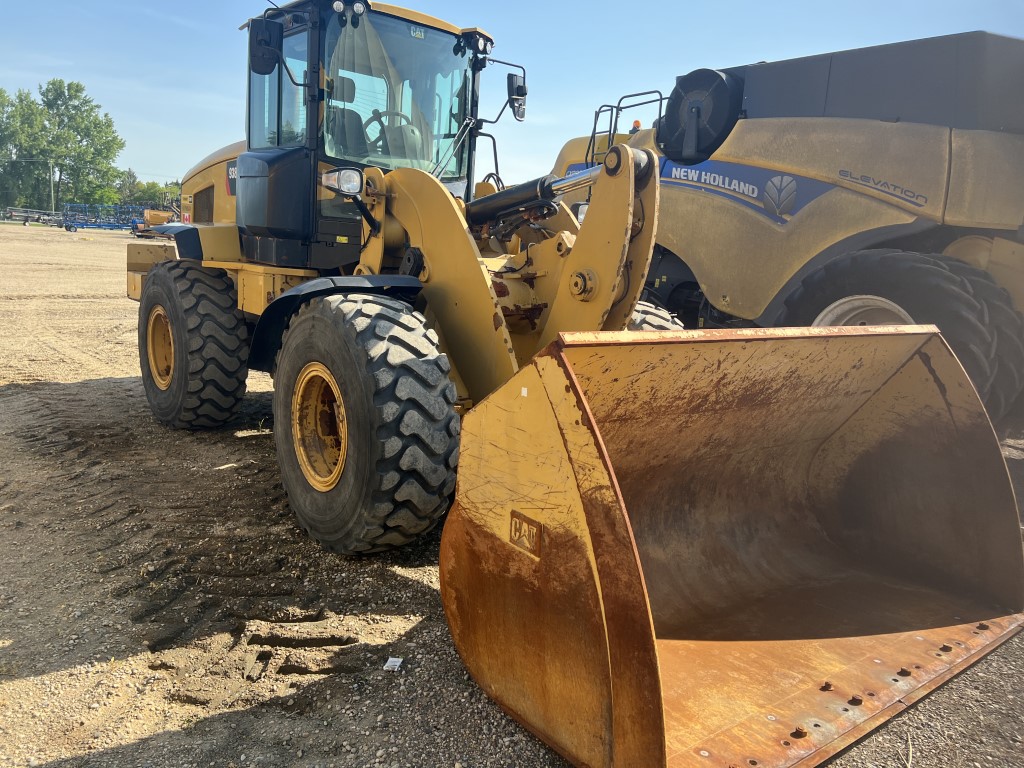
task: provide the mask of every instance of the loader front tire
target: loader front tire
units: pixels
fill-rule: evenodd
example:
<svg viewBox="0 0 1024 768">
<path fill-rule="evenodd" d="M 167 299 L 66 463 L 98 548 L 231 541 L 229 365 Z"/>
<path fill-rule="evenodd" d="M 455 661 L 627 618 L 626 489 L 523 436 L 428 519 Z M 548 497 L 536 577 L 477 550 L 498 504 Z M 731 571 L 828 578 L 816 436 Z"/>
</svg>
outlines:
<svg viewBox="0 0 1024 768">
<path fill-rule="evenodd" d="M 681 320 L 667 310 L 649 302 L 638 300 L 626 329 L 632 331 L 662 331 L 681 330 L 685 328 Z"/>
<path fill-rule="evenodd" d="M 433 528 L 447 509 L 455 484 L 460 422 L 454 408 L 456 394 L 447 357 L 439 351 L 437 335 L 426 326 L 424 317 L 402 302 L 381 296 L 354 294 L 315 299 L 301 308 L 288 325 L 277 360 L 273 403 L 275 443 L 283 483 L 300 526 L 326 549 L 345 554 L 371 553 L 403 545 Z"/>
<path fill-rule="evenodd" d="M 1003 414 L 990 410 L 999 403 L 991 398 L 996 370 L 996 338 L 993 333 L 988 305 L 975 286 L 940 256 L 884 249 L 876 249 L 852 253 L 828 264 L 808 276 L 785 301 L 785 309 L 776 326 L 903 324 L 908 322 L 937 325 L 973 382 L 994 421 Z"/>
<path fill-rule="evenodd" d="M 245 393 L 249 344 L 249 333 L 244 317 L 238 309 L 235 285 L 224 270 L 206 268 L 189 261 L 167 261 L 155 265 L 146 276 L 139 309 L 138 343 L 143 386 L 152 412 L 158 421 L 177 428 L 202 429 L 222 426 L 234 416 Z"/>
</svg>

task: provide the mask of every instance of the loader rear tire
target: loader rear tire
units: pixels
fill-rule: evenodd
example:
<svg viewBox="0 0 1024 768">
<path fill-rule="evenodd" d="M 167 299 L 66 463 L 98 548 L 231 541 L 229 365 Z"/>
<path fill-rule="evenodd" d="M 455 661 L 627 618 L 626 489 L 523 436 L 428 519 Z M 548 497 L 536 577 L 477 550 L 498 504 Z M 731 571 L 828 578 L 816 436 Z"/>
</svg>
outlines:
<svg viewBox="0 0 1024 768">
<path fill-rule="evenodd" d="M 438 336 L 426 326 L 425 318 L 400 301 L 379 296 L 354 294 L 315 299 L 301 308 L 288 325 L 277 360 L 273 403 L 275 440 L 282 481 L 301 527 L 326 549 L 345 554 L 372 553 L 403 545 L 433 528 L 447 509 L 455 484 L 460 425 L 448 359 L 439 350 Z"/>
<path fill-rule="evenodd" d="M 846 325 L 889 324 L 902 322 L 904 314 L 917 324 L 936 324 L 964 367 L 987 407 L 999 403 L 990 399 L 995 377 L 996 340 L 991 325 L 988 305 L 973 283 L 951 268 L 944 257 L 878 248 L 852 253 L 828 264 L 808 276 L 785 301 L 785 309 L 776 326 L 808 326 L 826 324 L 820 319 L 831 316 L 830 324 Z M 868 299 L 876 297 L 895 305 L 891 319 L 861 320 L 854 304 L 845 321 L 832 308 L 835 303 L 856 298 Z M 873 317 L 885 316 L 884 303 L 878 302 L 878 310 Z M 1000 415 L 989 411 L 993 421 Z"/>
<path fill-rule="evenodd" d="M 140 302 L 138 340 L 143 386 L 152 412 L 159 421 L 177 428 L 202 429 L 222 426 L 234 416 L 243 398 L 246 386 L 249 333 L 243 314 L 237 309 L 237 294 L 233 282 L 224 270 L 205 268 L 188 261 L 167 261 L 155 265 L 147 274 Z"/>
<path fill-rule="evenodd" d="M 627 330 L 634 331 L 644 331 L 681 330 L 685 328 L 683 324 L 677 317 L 667 310 L 656 305 L 645 301 L 638 301 L 635 307 L 631 318 L 627 326 Z"/>
</svg>

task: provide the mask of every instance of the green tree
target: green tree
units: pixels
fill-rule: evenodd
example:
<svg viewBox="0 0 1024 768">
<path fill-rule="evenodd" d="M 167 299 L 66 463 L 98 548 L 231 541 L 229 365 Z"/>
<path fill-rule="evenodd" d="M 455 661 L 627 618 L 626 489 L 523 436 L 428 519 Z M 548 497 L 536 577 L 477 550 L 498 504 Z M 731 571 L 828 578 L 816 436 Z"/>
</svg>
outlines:
<svg viewBox="0 0 1024 768">
<path fill-rule="evenodd" d="M 9 162 L 13 158 L 15 139 L 14 102 L 5 90 L 0 89 L 0 208 L 16 204 L 16 196 L 15 181 L 13 176 L 14 164 Z"/>
<path fill-rule="evenodd" d="M 87 94 L 82 83 L 53 79 L 40 88 L 38 101 L 28 90 L 19 90 L 13 98 L 0 88 L 0 205 L 15 205 L 34 208 L 50 208 L 50 170 L 52 166 L 57 209 L 66 201 L 87 203 L 118 202 L 117 184 L 119 173 L 113 163 L 124 146 L 124 142 L 116 132 L 113 121 Z"/>
<path fill-rule="evenodd" d="M 140 183 L 136 173 L 130 168 L 121 173 L 116 185 L 120 204 L 130 204 L 135 201 L 137 189 Z"/>
<path fill-rule="evenodd" d="M 106 113 L 101 114 L 99 106 L 86 94 L 84 85 L 77 82 L 66 83 L 60 79 L 53 79 L 40 89 L 40 100 L 46 115 L 46 135 L 54 164 L 56 175 L 58 207 L 63 201 L 98 202 L 110 198 L 110 193 L 116 194 L 114 187 L 119 173 L 113 163 L 126 144 L 116 132 L 112 118 Z"/>
<path fill-rule="evenodd" d="M 165 204 L 167 207 L 176 206 L 180 206 L 181 188 L 181 181 L 178 180 L 164 184 Z"/>
<path fill-rule="evenodd" d="M 141 183 L 138 188 L 136 196 L 136 202 L 140 204 L 153 205 L 163 205 L 165 199 L 164 186 L 158 182 L 151 181 Z"/>
<path fill-rule="evenodd" d="M 181 182 L 177 180 L 163 184 L 153 181 L 141 182 L 132 168 L 120 172 L 116 187 L 119 202 L 124 205 L 142 205 L 166 208 L 179 203 Z"/>
<path fill-rule="evenodd" d="M 44 118 L 41 107 L 27 90 L 19 90 L 13 98 L 0 88 L 0 205 L 39 208 L 50 208 L 49 175 L 50 165 L 45 157 Z"/>
</svg>

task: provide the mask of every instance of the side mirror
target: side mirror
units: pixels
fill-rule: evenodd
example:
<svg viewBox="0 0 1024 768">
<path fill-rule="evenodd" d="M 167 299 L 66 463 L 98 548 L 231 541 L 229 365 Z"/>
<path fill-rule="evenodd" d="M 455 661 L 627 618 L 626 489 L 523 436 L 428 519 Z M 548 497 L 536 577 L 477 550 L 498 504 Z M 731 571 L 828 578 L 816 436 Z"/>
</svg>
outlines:
<svg viewBox="0 0 1024 768">
<path fill-rule="evenodd" d="M 514 116 L 517 121 L 524 121 L 526 112 L 526 98 L 528 91 L 524 75 L 513 73 L 507 74 L 508 98 L 508 103 L 512 110 Z"/>
<path fill-rule="evenodd" d="M 281 22 L 263 18 L 255 18 L 249 21 L 249 63 L 251 71 L 258 75 L 268 75 L 272 73 L 282 58 L 284 26 Z"/>
</svg>

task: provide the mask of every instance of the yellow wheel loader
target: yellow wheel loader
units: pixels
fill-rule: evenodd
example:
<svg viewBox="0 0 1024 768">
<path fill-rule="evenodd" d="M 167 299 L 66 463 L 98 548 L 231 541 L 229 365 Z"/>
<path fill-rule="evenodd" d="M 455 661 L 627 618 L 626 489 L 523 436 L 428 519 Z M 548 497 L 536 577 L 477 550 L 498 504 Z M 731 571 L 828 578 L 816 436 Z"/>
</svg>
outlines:
<svg viewBox="0 0 1024 768">
<path fill-rule="evenodd" d="M 646 297 L 682 317 L 689 327 L 824 326 L 922 322 L 937 324 L 969 373 L 994 420 L 1004 415 L 1024 385 L 1024 184 L 1024 112 L 1014 95 L 1024 74 L 1024 41 L 983 33 L 969 33 L 720 70 L 700 69 L 678 78 L 655 128 L 618 139 L 659 151 L 663 197 L 657 246 Z M 570 141 L 556 163 L 556 174 L 598 161 L 622 110 L 652 101 L 648 93 L 600 109 L 592 137 Z"/>
<path fill-rule="evenodd" d="M 128 246 L 128 293 L 139 301 L 139 346 L 143 385 L 155 417 L 170 426 L 195 429 L 225 425 L 243 398 L 248 370 L 268 371 L 274 377 L 274 431 L 282 481 L 300 526 L 331 551 L 363 554 L 402 544 L 435 525 L 449 508 L 441 550 L 442 596 L 454 640 L 475 680 L 509 713 L 578 766 L 811 765 L 825 759 L 1015 633 L 1022 623 L 1024 568 L 1012 491 L 988 418 L 960 366 L 934 328 L 685 331 L 663 310 L 640 303 L 654 244 L 660 184 L 653 152 L 618 145 L 593 169 L 502 189 L 474 182 L 480 72 L 493 62 L 490 36 L 386 4 L 304 0 L 250 20 L 248 140 L 213 154 L 187 173 L 174 241 L 136 241 Z M 518 119 L 525 115 L 525 73 L 509 75 L 507 105 Z M 558 199 L 586 186 L 592 190 L 584 224 Z"/>
</svg>

